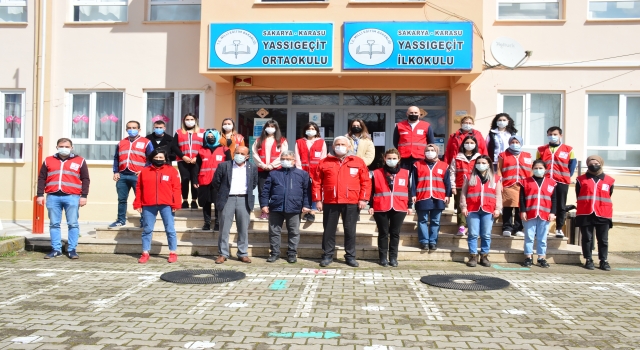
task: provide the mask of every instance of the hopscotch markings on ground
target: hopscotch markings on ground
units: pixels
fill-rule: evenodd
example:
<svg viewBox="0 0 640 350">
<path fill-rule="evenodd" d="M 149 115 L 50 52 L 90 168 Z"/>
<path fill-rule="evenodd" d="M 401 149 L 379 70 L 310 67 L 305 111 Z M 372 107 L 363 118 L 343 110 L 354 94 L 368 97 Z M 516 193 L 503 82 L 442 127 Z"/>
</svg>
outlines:
<svg viewBox="0 0 640 350">
<path fill-rule="evenodd" d="M 511 310 L 503 310 L 503 313 L 514 315 L 523 315 L 527 314 L 527 312 L 523 310 L 513 309 L 509 309 Z"/>
<path fill-rule="evenodd" d="M 381 311 L 385 310 L 385 308 L 384 306 L 372 305 L 368 305 L 366 306 L 362 306 L 361 309 L 365 311 Z"/>
<path fill-rule="evenodd" d="M 152 275 L 160 275 L 164 272 L 148 271 L 131 271 L 109 270 L 82 270 L 60 269 L 55 269 L 33 268 L 23 268 L 18 271 L 31 271 L 54 272 L 62 272 L 79 273 L 86 274 L 84 273 L 97 274 L 134 274 L 141 275 L 145 274 Z"/>
<path fill-rule="evenodd" d="M 268 337 L 285 338 L 303 338 L 330 339 L 342 336 L 341 334 L 330 331 L 326 331 L 324 332 L 283 332 L 285 333 L 272 332 L 268 333 Z"/>
<path fill-rule="evenodd" d="M 249 279 L 248 281 L 253 283 L 257 283 L 267 281 L 264 279 L 259 278 L 255 278 L 253 279 Z"/>
<path fill-rule="evenodd" d="M 364 350 L 395 350 L 395 348 L 393 347 L 381 345 L 375 345 L 371 346 L 366 346 L 365 345 Z"/>
<path fill-rule="evenodd" d="M 189 342 L 184 345 L 184 348 L 189 349 L 209 349 L 214 347 L 215 346 L 215 342 L 203 341 L 197 341 L 193 342 Z"/>
<path fill-rule="evenodd" d="M 313 301 L 315 297 L 316 291 L 319 285 L 319 281 L 314 278 L 317 276 L 311 276 L 308 280 L 303 291 L 298 303 L 295 314 L 294 313 L 294 318 L 305 317 L 309 317 L 313 305 Z"/>
<path fill-rule="evenodd" d="M 433 301 L 426 288 L 421 284 L 423 283 L 413 280 L 409 284 L 416 295 L 427 316 L 428 320 L 436 320 L 440 321 L 443 320 L 442 314 L 437 306 Z"/>
<path fill-rule="evenodd" d="M 631 288 L 624 284 L 620 283 L 615 283 L 614 286 L 631 294 L 637 297 L 640 297 L 640 291 L 635 290 Z"/>
<path fill-rule="evenodd" d="M 69 278 L 54 285 L 47 287 L 39 289 L 35 291 L 17 296 L 4 301 L 0 301 L 0 310 L 6 306 L 12 305 L 24 300 L 28 299 L 33 297 L 50 291 L 61 287 L 65 285 L 75 281 L 82 277 L 84 275 L 77 275 Z"/>
<path fill-rule="evenodd" d="M 553 314 L 558 318 L 562 320 L 567 324 L 574 324 L 574 317 L 569 315 L 563 310 L 547 300 L 544 296 L 534 291 L 529 290 L 525 287 L 518 283 L 510 282 L 516 288 L 522 293 L 529 297 L 537 303 Z"/>
<path fill-rule="evenodd" d="M 287 281 L 285 280 L 277 280 L 269 286 L 270 291 L 271 290 L 282 290 L 287 288 Z"/>
<path fill-rule="evenodd" d="M 225 307 L 234 308 L 242 308 L 248 306 L 248 304 L 247 303 L 235 302 L 231 302 L 233 303 L 228 303 L 224 304 Z"/>
<path fill-rule="evenodd" d="M 210 303 L 214 304 L 219 302 L 221 298 L 225 296 L 235 284 L 233 281 L 224 286 L 218 291 L 213 292 L 208 295 L 206 299 L 203 300 L 189 310 L 187 314 L 193 315 L 197 315 L 201 314 L 209 308 L 206 304 Z"/>
<path fill-rule="evenodd" d="M 156 276 L 141 276 L 138 278 L 143 280 L 136 285 L 122 291 L 114 296 L 110 298 L 91 301 L 89 303 L 94 305 L 95 309 L 92 311 L 99 312 L 115 305 L 119 302 L 147 287 L 153 283 L 158 280 Z"/>
<path fill-rule="evenodd" d="M 44 339 L 43 338 L 42 336 L 26 336 L 24 337 L 20 337 L 12 339 L 11 342 L 23 344 L 30 344 L 38 342 Z"/>
<path fill-rule="evenodd" d="M 305 274 L 310 274 L 327 275 L 331 274 L 335 275 L 341 273 L 341 270 L 337 269 L 316 269 L 305 268 L 301 269 L 300 273 Z"/>
</svg>

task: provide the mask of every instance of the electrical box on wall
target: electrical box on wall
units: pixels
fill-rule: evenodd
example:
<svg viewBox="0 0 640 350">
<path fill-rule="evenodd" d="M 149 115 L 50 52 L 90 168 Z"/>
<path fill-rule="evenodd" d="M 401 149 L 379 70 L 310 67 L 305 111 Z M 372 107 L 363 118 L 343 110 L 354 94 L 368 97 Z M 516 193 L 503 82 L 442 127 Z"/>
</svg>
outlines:
<svg viewBox="0 0 640 350">
<path fill-rule="evenodd" d="M 243 87 L 252 86 L 252 76 L 235 76 L 234 79 L 234 83 L 236 87 Z"/>
</svg>

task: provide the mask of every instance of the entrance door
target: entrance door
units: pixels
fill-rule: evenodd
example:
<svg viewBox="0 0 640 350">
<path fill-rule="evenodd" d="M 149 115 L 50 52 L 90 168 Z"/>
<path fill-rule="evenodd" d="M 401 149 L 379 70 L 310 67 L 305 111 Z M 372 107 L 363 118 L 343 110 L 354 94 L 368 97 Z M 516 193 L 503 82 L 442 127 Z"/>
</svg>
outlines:
<svg viewBox="0 0 640 350">
<path fill-rule="evenodd" d="M 316 108 L 311 108 L 297 109 L 298 108 L 292 110 L 295 127 L 289 128 L 289 132 L 287 135 L 289 140 L 290 150 L 294 150 L 296 140 L 304 136 L 304 130 L 305 126 L 308 122 L 313 121 L 320 127 L 320 136 L 325 139 L 327 145 L 327 149 L 331 150 L 333 140 L 336 135 L 336 130 L 335 126 L 337 122 L 338 113 L 338 109 Z"/>
<path fill-rule="evenodd" d="M 345 110 L 345 119 L 347 119 L 347 127 L 351 124 L 352 120 L 357 119 L 363 120 L 374 142 L 376 152 L 375 159 L 369 167 L 372 170 L 383 166 L 383 155 L 385 151 L 385 146 L 392 143 L 392 136 L 390 132 L 387 132 L 389 119 L 388 116 L 391 111 L 369 110 L 362 110 L 360 109 L 356 111 Z"/>
</svg>

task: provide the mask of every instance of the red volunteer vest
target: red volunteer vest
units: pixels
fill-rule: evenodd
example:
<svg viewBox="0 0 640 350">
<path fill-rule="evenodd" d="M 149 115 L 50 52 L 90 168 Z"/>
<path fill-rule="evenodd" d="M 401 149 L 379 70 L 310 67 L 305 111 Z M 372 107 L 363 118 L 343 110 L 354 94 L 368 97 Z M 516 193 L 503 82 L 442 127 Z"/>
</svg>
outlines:
<svg viewBox="0 0 640 350">
<path fill-rule="evenodd" d="M 553 202 L 551 200 L 556 185 L 556 181 L 548 178 L 544 178 L 540 186 L 533 177 L 528 177 L 522 180 L 523 189 L 525 192 L 525 210 L 527 217 L 527 221 L 539 217 L 543 220 L 548 221 Z"/>
<path fill-rule="evenodd" d="M 416 159 L 425 159 L 425 148 L 426 150 L 428 132 L 430 125 L 428 122 L 423 121 L 419 121 L 413 130 L 407 119 L 397 124 L 397 126 L 399 135 L 398 148 L 401 158 L 407 158 L 412 157 Z"/>
<path fill-rule="evenodd" d="M 519 156 L 514 155 L 508 151 L 504 151 L 498 156 L 503 159 L 503 166 L 501 170 L 502 174 L 503 187 L 510 187 L 517 183 L 522 184 L 524 179 L 530 176 L 532 164 L 532 159 L 530 153 L 525 152 L 521 152 Z"/>
<path fill-rule="evenodd" d="M 475 186 L 468 185 L 466 197 L 467 209 L 470 212 L 476 212 L 481 209 L 487 213 L 492 213 L 495 211 L 496 203 L 496 188 L 497 184 L 500 180 L 500 176 L 495 176 L 493 182 L 487 181 L 484 185 L 476 174 L 476 182 Z"/>
<path fill-rule="evenodd" d="M 256 150 L 259 156 L 261 161 L 266 164 L 270 164 L 274 161 L 279 157 L 281 152 L 281 148 L 276 146 L 278 145 L 274 139 L 270 153 L 270 157 L 269 161 L 266 160 L 265 143 L 265 141 L 262 142 L 260 149 Z M 287 139 L 283 136 L 280 143 L 282 144 Z M 267 170 L 261 169 L 263 168 L 258 168 L 258 172 L 262 172 Z M 276 169 L 281 168 L 279 167 L 277 168 L 273 168 Z"/>
<path fill-rule="evenodd" d="M 201 148 L 198 153 L 202 161 L 202 163 L 198 177 L 198 185 L 209 185 L 211 182 L 218 165 L 226 160 L 225 153 L 228 148 L 222 146 L 218 146 L 213 152 L 207 148 Z"/>
<path fill-rule="evenodd" d="M 319 138 L 315 140 L 310 149 L 307 146 L 305 138 L 301 138 L 296 141 L 302 168 L 305 171 L 311 174 L 314 169 L 316 168 L 320 161 L 323 147 L 325 141 L 323 139 Z"/>
<path fill-rule="evenodd" d="M 467 161 L 466 158 L 464 160 L 455 158 L 455 163 L 456 168 L 455 177 L 455 184 L 456 188 L 462 188 L 464 183 L 464 177 L 469 178 L 475 164 L 475 159 L 470 160 L 472 161 Z"/>
<path fill-rule="evenodd" d="M 79 156 L 74 156 L 73 158 L 69 158 L 64 162 L 54 156 L 50 156 L 45 159 L 45 164 L 47 168 L 47 176 L 45 184 L 45 193 L 53 193 L 60 191 L 72 195 L 82 195 L 82 182 L 80 176 L 80 170 L 85 160 Z"/>
<path fill-rule="evenodd" d="M 555 152 L 552 153 L 549 145 L 546 145 L 538 147 L 538 153 L 547 166 L 548 171 L 545 176 L 554 180 L 559 183 L 570 184 L 570 175 L 569 164 L 572 147 L 562 144 L 556 148 Z"/>
<path fill-rule="evenodd" d="M 393 182 L 393 192 L 389 187 L 385 174 L 384 169 L 380 168 L 373 171 L 373 179 L 376 193 L 374 193 L 372 206 L 375 212 L 386 212 L 392 210 L 398 211 L 400 212 L 408 210 L 408 197 L 409 175 L 409 171 L 405 169 L 401 169 L 395 176 Z"/>
<path fill-rule="evenodd" d="M 447 164 L 441 161 L 437 161 L 431 170 L 425 161 L 419 161 L 414 164 L 417 170 L 416 191 L 416 201 L 425 200 L 431 198 L 440 200 L 444 200 L 446 196 L 446 188 L 444 182 L 444 177 L 449 175 L 448 172 L 448 168 Z"/>
<path fill-rule="evenodd" d="M 142 170 L 146 164 L 147 159 L 146 152 L 147 147 L 150 141 L 144 137 L 139 136 L 131 143 L 128 137 L 120 141 L 118 150 L 119 154 L 119 172 L 121 172 L 128 168 L 131 172 L 138 172 Z"/>
<path fill-rule="evenodd" d="M 180 130 L 177 132 L 178 138 L 178 145 L 182 153 L 186 156 L 190 158 L 194 158 L 198 155 L 198 151 L 203 147 L 203 139 L 204 133 L 191 133 Z M 178 162 L 183 160 L 181 158 L 177 157 Z M 191 134 L 191 138 L 189 137 Z"/>
<path fill-rule="evenodd" d="M 607 175 L 596 183 L 593 179 L 588 179 L 586 174 L 580 176 L 576 179 L 580 186 L 580 192 L 577 199 L 577 211 L 576 215 L 589 215 L 594 213 L 599 217 L 612 219 L 613 209 L 610 193 L 611 186 L 613 186 L 615 181 L 613 178 Z"/>
</svg>

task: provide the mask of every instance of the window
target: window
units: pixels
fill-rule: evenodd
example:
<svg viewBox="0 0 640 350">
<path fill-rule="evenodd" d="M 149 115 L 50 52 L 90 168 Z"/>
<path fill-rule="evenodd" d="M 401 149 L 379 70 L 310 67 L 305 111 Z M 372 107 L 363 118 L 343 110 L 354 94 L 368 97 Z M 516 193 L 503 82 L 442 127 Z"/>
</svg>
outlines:
<svg viewBox="0 0 640 350">
<path fill-rule="evenodd" d="M 9 160 L 18 161 L 23 160 L 24 144 L 24 136 L 25 96 L 23 92 L 4 91 L 0 91 L 0 101 L 2 104 L 0 111 L 4 126 L 4 130 L 3 135 L 0 140 L 0 161 Z"/>
<path fill-rule="evenodd" d="M 128 9 L 128 0 L 72 0 L 73 8 L 73 22 L 126 22 L 128 17 L 127 13 Z"/>
<path fill-rule="evenodd" d="M 123 137 L 124 103 L 124 97 L 122 92 L 101 91 L 97 92 L 70 92 L 69 114 L 66 125 L 70 125 L 71 137 L 74 143 L 74 152 L 89 160 L 107 161 L 112 162 L 115 146 Z"/>
<path fill-rule="evenodd" d="M 150 13 L 149 17 L 150 21 L 199 21 L 201 17 L 201 0 L 150 0 Z"/>
<path fill-rule="evenodd" d="M 640 135 L 636 132 L 640 126 L 640 94 L 587 94 L 587 155 L 597 154 L 601 156 L 609 166 L 620 167 L 640 167 Z"/>
<path fill-rule="evenodd" d="M 165 132 L 171 135 L 181 127 L 181 121 L 183 116 L 188 113 L 193 113 L 199 120 L 202 114 L 204 99 L 201 92 L 185 92 L 165 91 L 155 92 L 149 91 L 145 93 L 146 97 L 146 129 L 148 133 L 153 132 L 153 123 L 159 120 L 164 121 L 167 129 Z M 202 120 L 199 125 L 202 127 Z"/>
<path fill-rule="evenodd" d="M 408 108 L 415 105 L 428 114 L 420 120 L 429 122 L 434 133 L 434 138 L 445 138 L 447 134 L 448 93 L 422 93 L 418 94 L 404 93 L 397 93 L 395 99 L 395 105 L 397 109 L 395 111 L 395 124 L 407 119 L 406 113 Z M 444 145 L 440 150 L 444 153 Z"/>
<path fill-rule="evenodd" d="M 0 0 L 0 23 L 5 22 L 27 22 L 27 0 Z"/>
<path fill-rule="evenodd" d="M 589 19 L 640 19 L 640 1 L 624 1 L 602 0 L 589 0 Z"/>
<path fill-rule="evenodd" d="M 547 129 L 552 126 L 558 126 L 562 127 L 562 95 L 558 93 L 504 93 L 499 96 L 499 111 L 508 113 L 514 121 L 518 134 L 522 135 L 524 143 L 524 147 L 531 149 L 547 143 Z"/>
<path fill-rule="evenodd" d="M 560 19 L 561 0 L 498 0 L 497 18 L 500 20 L 549 20 Z"/>
</svg>

